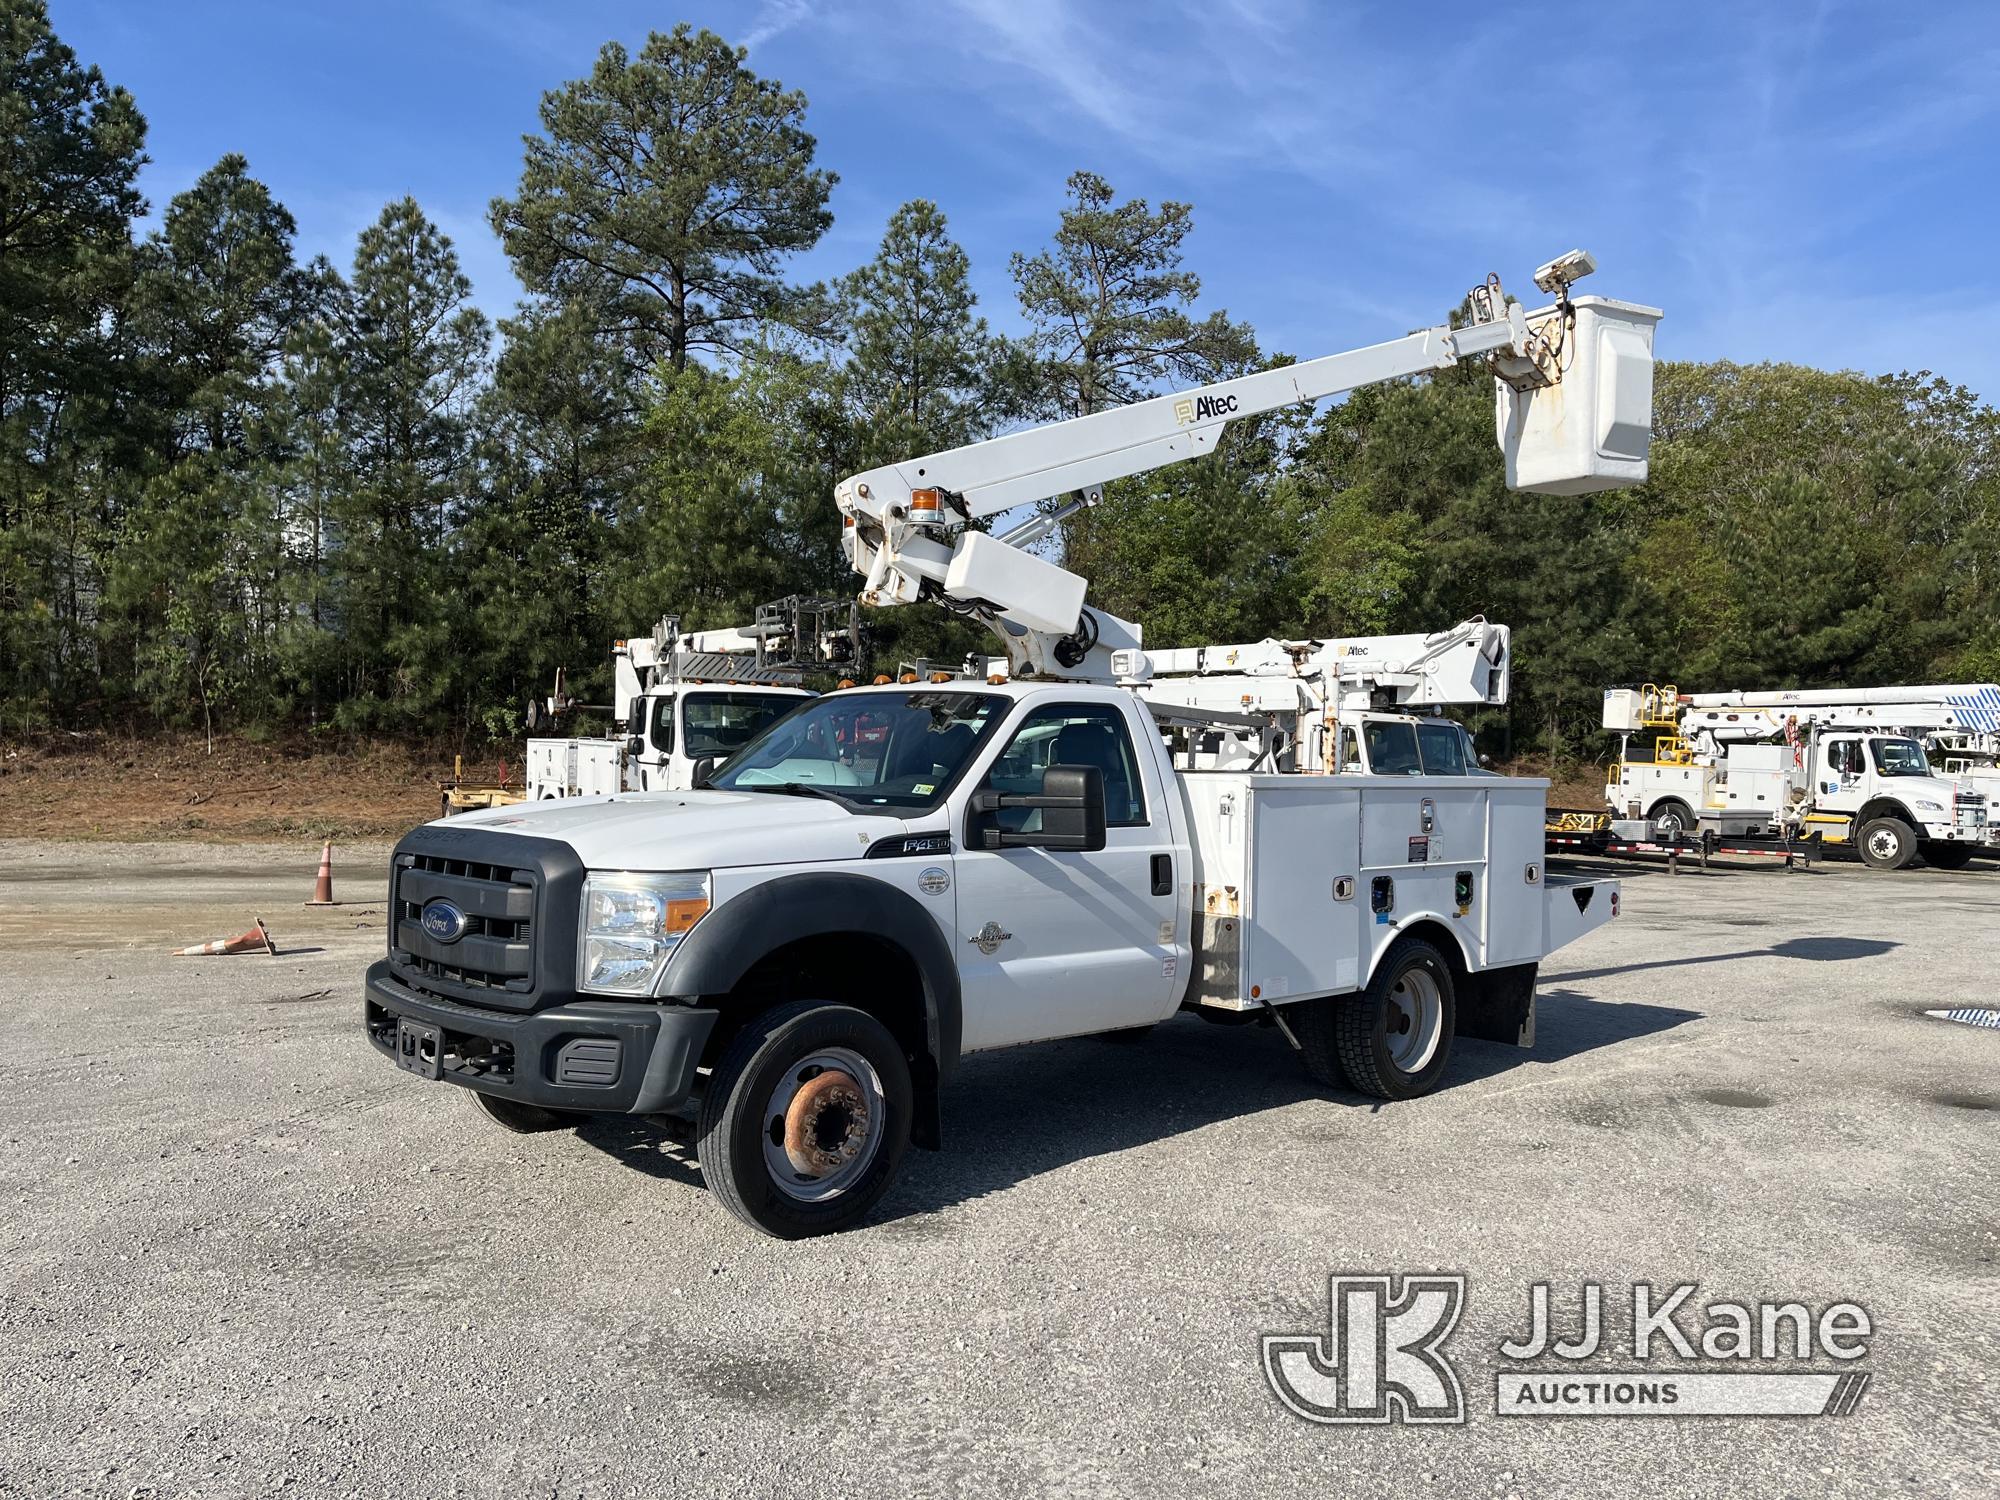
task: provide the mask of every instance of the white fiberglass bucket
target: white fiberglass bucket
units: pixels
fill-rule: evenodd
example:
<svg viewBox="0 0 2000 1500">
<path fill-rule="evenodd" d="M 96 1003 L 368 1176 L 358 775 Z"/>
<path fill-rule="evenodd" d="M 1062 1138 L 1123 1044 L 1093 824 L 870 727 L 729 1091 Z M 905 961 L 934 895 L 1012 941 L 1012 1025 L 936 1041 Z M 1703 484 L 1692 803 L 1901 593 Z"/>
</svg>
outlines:
<svg viewBox="0 0 2000 1500">
<path fill-rule="evenodd" d="M 1546 329 L 1552 342 L 1561 338 L 1557 360 L 1562 378 L 1546 387 L 1519 393 L 1496 379 L 1496 422 L 1509 488 L 1563 494 L 1577 494 L 1638 484 L 1646 478 L 1652 421 L 1653 331 L 1662 314 L 1659 309 L 1598 297 L 1580 297 L 1572 300 L 1573 322 L 1566 328 L 1550 327 L 1558 309 L 1545 308 L 1526 315 L 1530 329 Z"/>
</svg>

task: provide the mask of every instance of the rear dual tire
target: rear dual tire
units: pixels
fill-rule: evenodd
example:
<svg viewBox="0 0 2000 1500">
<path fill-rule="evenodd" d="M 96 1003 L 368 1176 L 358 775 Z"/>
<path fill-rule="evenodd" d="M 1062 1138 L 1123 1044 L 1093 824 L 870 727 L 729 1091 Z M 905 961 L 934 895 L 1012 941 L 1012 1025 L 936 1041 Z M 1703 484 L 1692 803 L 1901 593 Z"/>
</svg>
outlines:
<svg viewBox="0 0 2000 1500">
<path fill-rule="evenodd" d="M 1365 1094 L 1389 1100 L 1413 1099 L 1433 1091 L 1441 1082 L 1448 1063 L 1456 1022 L 1455 986 L 1450 966 L 1435 945 L 1408 937 L 1390 950 L 1361 994 L 1303 1002 L 1280 1013 L 1293 1025 L 1309 1075 L 1324 1086 L 1346 1086 Z"/>
</svg>

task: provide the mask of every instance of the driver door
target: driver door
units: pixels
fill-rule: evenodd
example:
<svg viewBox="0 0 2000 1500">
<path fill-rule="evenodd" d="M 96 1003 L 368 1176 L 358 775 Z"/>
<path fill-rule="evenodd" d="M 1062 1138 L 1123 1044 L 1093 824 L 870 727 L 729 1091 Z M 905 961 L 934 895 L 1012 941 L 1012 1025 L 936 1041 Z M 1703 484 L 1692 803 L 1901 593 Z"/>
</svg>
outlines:
<svg viewBox="0 0 2000 1500">
<path fill-rule="evenodd" d="M 960 811 L 955 944 L 961 979 L 966 1050 L 1150 1024 L 1175 1009 L 1186 953 L 1175 943 L 1176 885 L 1190 876 L 1178 867 L 1168 811 L 1149 764 L 1138 756 L 1125 715 L 1111 704 L 1052 704 L 1029 709 L 976 786 L 1011 793 L 1038 793 L 1043 771 L 1053 764 L 1095 765 L 1103 776 L 1106 795 L 1106 847 L 1097 851 L 981 847 L 978 819 Z M 1038 831 L 1039 810 L 1010 809 L 995 816 L 1014 832 Z"/>
<path fill-rule="evenodd" d="M 678 714 L 676 694 L 669 693 L 644 699 L 646 710 L 644 742 L 637 763 L 637 786 L 639 790 L 660 790 L 669 788 L 668 771 L 674 747 Z"/>
<path fill-rule="evenodd" d="M 1845 809 L 1854 803 L 1860 790 L 1864 766 L 1862 741 L 1856 736 L 1842 736 L 1827 739 L 1823 744 L 1823 761 L 1819 801 L 1824 807 Z"/>
</svg>

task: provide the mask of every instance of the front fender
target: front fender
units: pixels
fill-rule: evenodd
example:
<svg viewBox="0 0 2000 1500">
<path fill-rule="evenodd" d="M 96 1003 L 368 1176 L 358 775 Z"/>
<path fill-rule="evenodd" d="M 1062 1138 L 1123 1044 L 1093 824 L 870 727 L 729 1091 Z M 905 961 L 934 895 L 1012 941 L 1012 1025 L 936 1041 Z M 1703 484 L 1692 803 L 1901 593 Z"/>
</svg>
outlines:
<svg viewBox="0 0 2000 1500">
<path fill-rule="evenodd" d="M 662 995 L 690 1000 L 729 993 L 750 969 L 771 952 L 803 939 L 832 934 L 869 935 L 909 954 L 922 979 L 927 1045 L 941 1081 L 956 1066 L 962 1042 L 962 1002 L 958 974 L 950 947 L 933 917 L 909 894 L 880 880 L 850 873 L 823 871 L 785 875 L 753 886 L 710 912 L 687 933 L 670 958 L 660 987 Z"/>
</svg>

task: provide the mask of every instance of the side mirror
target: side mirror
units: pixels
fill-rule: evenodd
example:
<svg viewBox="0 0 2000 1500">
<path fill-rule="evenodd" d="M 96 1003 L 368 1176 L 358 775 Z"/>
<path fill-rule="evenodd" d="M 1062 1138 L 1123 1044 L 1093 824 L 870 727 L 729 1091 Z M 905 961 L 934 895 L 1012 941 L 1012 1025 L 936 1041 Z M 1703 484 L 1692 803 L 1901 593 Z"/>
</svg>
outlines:
<svg viewBox="0 0 2000 1500">
<path fill-rule="evenodd" d="M 645 749 L 643 738 L 636 734 L 628 736 L 625 745 L 626 755 L 636 758 L 641 755 Z"/>
<path fill-rule="evenodd" d="M 1012 794 L 989 790 L 975 792 L 971 801 L 974 829 L 973 846 L 990 850 L 1015 847 L 1043 848 L 1057 851 L 1094 852 L 1106 847 L 1106 814 L 1102 772 L 1094 766 L 1056 765 L 1045 768 L 1040 794 Z M 1017 832 L 999 828 L 996 814 L 1006 809 L 1041 809 L 1043 826 L 1039 832 Z"/>
<path fill-rule="evenodd" d="M 702 789 L 706 787 L 718 764 L 717 757 L 705 756 L 694 761 L 691 772 L 691 788 Z"/>
<path fill-rule="evenodd" d="M 1489 768 L 1493 765 L 1492 757 L 1484 752 L 1478 755 L 1478 764 L 1483 768 Z"/>
</svg>

